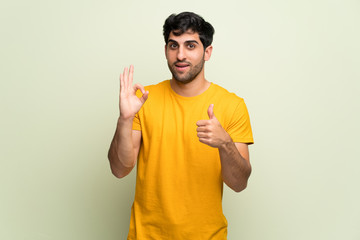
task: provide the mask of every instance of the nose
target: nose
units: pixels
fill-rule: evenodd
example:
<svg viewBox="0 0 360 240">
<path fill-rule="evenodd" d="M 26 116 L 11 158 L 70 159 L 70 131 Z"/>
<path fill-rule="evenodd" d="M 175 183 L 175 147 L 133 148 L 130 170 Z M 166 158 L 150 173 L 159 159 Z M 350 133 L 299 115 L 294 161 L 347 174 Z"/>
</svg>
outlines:
<svg viewBox="0 0 360 240">
<path fill-rule="evenodd" d="M 183 46 L 180 46 L 178 49 L 177 53 L 177 57 L 178 61 L 184 61 L 186 59 L 185 52 Z"/>
</svg>

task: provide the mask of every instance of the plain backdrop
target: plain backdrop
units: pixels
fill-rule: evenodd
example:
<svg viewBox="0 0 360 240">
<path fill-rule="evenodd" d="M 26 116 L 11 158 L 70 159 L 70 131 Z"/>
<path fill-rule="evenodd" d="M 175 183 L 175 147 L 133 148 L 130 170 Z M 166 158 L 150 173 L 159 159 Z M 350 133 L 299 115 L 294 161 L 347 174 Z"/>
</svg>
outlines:
<svg viewBox="0 0 360 240">
<path fill-rule="evenodd" d="M 300 1 L 272 0 L 173 1 L 71 0 L 56 1 L 40 0 L 1 1 L 0 8 L 0 161 L 0 239 L 13 240 L 105 240 L 126 239 L 135 184 L 135 171 L 123 179 L 117 179 L 111 174 L 107 158 L 107 151 L 114 132 L 118 114 L 119 74 L 126 65 L 135 64 L 135 81 L 144 85 L 157 83 L 171 77 L 166 65 L 162 27 L 164 21 L 170 14 L 194 10 L 214 25 L 215 31 L 212 59 L 206 63 L 206 78 L 243 97 L 249 109 L 255 142 L 250 148 L 253 171 L 247 190 L 237 194 L 225 186 L 223 200 L 224 213 L 229 222 L 228 235 L 229 240 L 320 240 L 360 240 L 360 206 L 359 94 L 360 68 L 360 2 L 356 0 L 304 0 Z"/>
</svg>

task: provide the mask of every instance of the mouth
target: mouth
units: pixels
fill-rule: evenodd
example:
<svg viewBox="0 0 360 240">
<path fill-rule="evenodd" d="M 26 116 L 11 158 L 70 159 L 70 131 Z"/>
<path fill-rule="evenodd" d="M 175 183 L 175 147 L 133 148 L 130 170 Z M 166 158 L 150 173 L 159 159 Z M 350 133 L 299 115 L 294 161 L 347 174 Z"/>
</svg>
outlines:
<svg viewBox="0 0 360 240">
<path fill-rule="evenodd" d="M 183 71 L 187 69 L 189 66 L 190 68 L 190 64 L 186 63 L 176 63 L 174 64 L 177 70 L 179 71 Z"/>
</svg>

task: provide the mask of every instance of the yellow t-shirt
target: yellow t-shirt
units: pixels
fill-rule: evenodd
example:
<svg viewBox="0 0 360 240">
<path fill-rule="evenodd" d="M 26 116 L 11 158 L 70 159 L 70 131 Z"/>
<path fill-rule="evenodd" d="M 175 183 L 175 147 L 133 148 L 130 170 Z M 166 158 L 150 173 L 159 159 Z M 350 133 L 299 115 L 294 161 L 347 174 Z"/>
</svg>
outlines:
<svg viewBox="0 0 360 240">
<path fill-rule="evenodd" d="M 227 233 L 227 222 L 222 210 L 222 201 L 223 183 L 221 175 L 221 165 L 218 150 L 198 141 L 196 121 L 208 119 L 207 110 L 210 104 L 214 104 L 214 114 L 224 128 L 230 135 L 234 142 L 254 143 L 248 113 L 243 99 L 213 83 L 204 93 L 194 97 L 184 97 L 177 94 L 172 90 L 169 80 L 144 88 L 149 91 L 149 97 L 134 119 L 133 129 L 142 131 L 142 142 L 138 159 L 135 197 L 131 212 L 131 218 L 128 239 L 146 240 L 150 239 L 161 240 L 191 240 L 226 239 Z"/>
</svg>

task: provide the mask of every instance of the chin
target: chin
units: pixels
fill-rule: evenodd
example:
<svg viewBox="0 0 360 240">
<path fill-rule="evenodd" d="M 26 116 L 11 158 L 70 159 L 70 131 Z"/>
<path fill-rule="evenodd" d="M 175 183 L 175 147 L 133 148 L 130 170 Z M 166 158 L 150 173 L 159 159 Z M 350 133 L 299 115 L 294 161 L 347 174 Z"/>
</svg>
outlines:
<svg viewBox="0 0 360 240">
<path fill-rule="evenodd" d="M 183 77 L 185 78 L 179 78 L 178 76 L 174 75 L 173 74 L 173 78 L 176 82 L 184 84 L 186 84 L 191 82 L 195 79 L 193 78 L 189 78 Z"/>
</svg>

